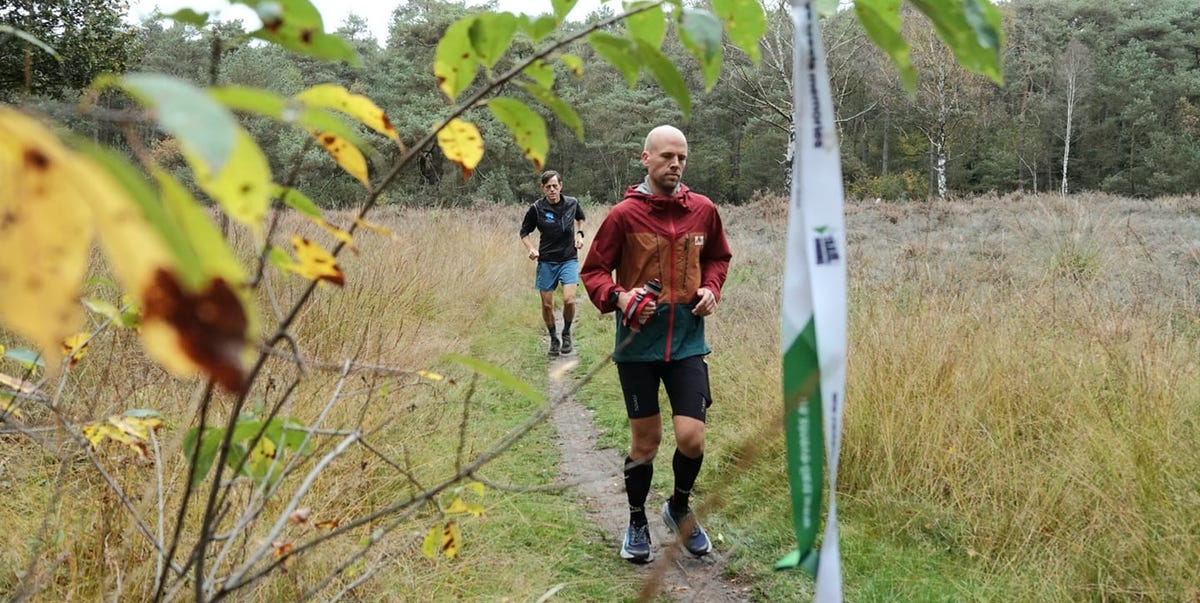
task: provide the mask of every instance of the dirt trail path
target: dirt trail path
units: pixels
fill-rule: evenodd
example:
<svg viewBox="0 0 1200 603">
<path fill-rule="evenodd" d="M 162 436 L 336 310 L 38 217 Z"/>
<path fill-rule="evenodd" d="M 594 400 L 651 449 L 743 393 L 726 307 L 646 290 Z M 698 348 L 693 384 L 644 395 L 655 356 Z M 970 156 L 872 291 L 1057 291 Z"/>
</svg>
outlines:
<svg viewBox="0 0 1200 603">
<path fill-rule="evenodd" d="M 606 542 L 616 557 L 628 520 L 627 505 L 620 471 L 624 456 L 620 450 L 598 448 L 598 433 L 592 418 L 592 412 L 570 397 L 556 405 L 553 421 L 558 435 L 557 442 L 563 457 L 563 473 L 560 477 L 564 482 L 579 483 L 578 490 L 586 501 L 590 519 L 600 528 Z M 682 552 L 664 526 L 659 513 L 664 499 L 652 491 L 646 507 L 650 522 L 654 562 L 644 566 L 629 565 L 629 570 L 644 573 L 644 583 L 642 600 L 653 600 L 653 594 L 661 593 L 674 600 L 692 602 L 750 602 L 752 598 L 748 588 L 726 581 L 722 575 L 727 561 L 726 552 L 717 542 L 713 552 L 702 558 L 696 559 Z M 569 377 L 559 380 L 549 377 L 550 394 L 556 399 L 566 394 Z M 550 375 L 562 370 L 574 359 L 567 357 L 551 363 Z"/>
</svg>

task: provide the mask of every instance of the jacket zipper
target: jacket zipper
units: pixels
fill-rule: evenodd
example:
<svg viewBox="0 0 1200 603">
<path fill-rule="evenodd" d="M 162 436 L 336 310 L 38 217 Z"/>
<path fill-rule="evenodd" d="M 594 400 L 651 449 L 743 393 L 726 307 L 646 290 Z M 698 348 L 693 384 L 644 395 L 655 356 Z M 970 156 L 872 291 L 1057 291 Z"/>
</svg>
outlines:
<svg viewBox="0 0 1200 603">
<path fill-rule="evenodd" d="M 668 281 L 666 289 L 673 296 L 677 294 L 675 283 L 675 261 L 674 244 L 677 237 L 674 216 L 674 206 L 668 207 L 670 235 L 668 241 L 669 247 L 668 266 L 669 268 L 667 277 Z M 668 363 L 671 359 L 671 352 L 673 345 L 673 332 L 675 311 L 675 301 L 673 298 L 668 306 L 669 310 L 666 343 L 666 347 L 664 355 L 664 361 Z"/>
</svg>

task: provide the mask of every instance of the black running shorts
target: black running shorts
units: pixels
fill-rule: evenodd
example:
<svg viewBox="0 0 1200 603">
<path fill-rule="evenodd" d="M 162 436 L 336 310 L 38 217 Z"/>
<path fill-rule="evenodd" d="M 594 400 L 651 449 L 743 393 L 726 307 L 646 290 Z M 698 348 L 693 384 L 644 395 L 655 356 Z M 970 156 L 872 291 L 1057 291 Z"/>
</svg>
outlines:
<svg viewBox="0 0 1200 603">
<path fill-rule="evenodd" d="M 707 364 L 703 354 L 669 362 L 643 362 L 617 363 L 618 373 L 629 418 L 643 418 L 660 414 L 658 395 L 660 381 L 664 386 L 672 408 L 673 415 L 686 416 L 705 421 L 707 408 L 712 404 Z"/>
</svg>

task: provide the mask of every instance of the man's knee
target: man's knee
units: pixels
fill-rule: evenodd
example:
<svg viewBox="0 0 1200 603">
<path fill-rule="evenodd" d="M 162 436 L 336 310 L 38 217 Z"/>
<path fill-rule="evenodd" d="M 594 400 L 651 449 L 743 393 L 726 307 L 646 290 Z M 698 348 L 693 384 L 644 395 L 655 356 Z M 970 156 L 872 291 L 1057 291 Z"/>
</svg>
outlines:
<svg viewBox="0 0 1200 603">
<path fill-rule="evenodd" d="M 653 460 L 656 455 L 660 445 L 662 436 L 661 431 L 646 433 L 634 433 L 631 442 L 631 458 L 643 462 L 649 462 Z"/>
<path fill-rule="evenodd" d="M 686 456 L 694 459 L 704 454 L 705 440 L 705 427 L 703 422 L 685 417 L 678 417 L 675 423 L 677 448 Z"/>
</svg>

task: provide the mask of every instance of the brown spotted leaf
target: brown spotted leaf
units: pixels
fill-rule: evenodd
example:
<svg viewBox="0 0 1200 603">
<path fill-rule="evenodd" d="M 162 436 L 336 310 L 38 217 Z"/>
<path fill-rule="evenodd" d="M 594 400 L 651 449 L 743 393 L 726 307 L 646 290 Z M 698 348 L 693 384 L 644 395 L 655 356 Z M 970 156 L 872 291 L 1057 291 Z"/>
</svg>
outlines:
<svg viewBox="0 0 1200 603">
<path fill-rule="evenodd" d="M 444 555 L 451 559 L 457 558 L 461 545 L 461 532 L 457 521 L 447 521 L 442 530 L 441 546 L 441 550 Z"/>
<path fill-rule="evenodd" d="M 116 276 L 141 310 L 140 336 L 148 353 L 172 373 L 183 376 L 204 374 L 231 392 L 242 391 L 245 367 L 249 355 L 254 323 L 242 268 L 222 238 L 211 218 L 181 184 L 162 171 L 155 171 L 160 189 L 156 191 L 121 158 L 110 153 L 94 152 L 94 156 L 122 183 L 127 196 L 94 196 L 100 240 Z"/>
<path fill-rule="evenodd" d="M 477 74 L 480 59 L 473 47 L 469 32 L 476 19 L 475 15 L 468 15 L 450 25 L 440 39 L 435 52 L 434 74 L 441 89 L 451 101 L 455 101 L 460 94 L 469 88 Z"/>
<path fill-rule="evenodd" d="M 322 107 L 335 110 L 350 116 L 379 133 L 391 138 L 398 146 L 404 149 L 397 131 L 384 111 L 368 97 L 350 92 L 343 87 L 335 84 L 320 84 L 302 92 L 294 97 L 310 106 Z"/>
<path fill-rule="evenodd" d="M 439 145 L 446 157 L 461 166 L 464 180 L 468 179 L 475 168 L 483 157 L 484 149 L 483 140 L 477 127 L 471 123 L 457 118 L 450 121 L 437 135 Z"/>
<path fill-rule="evenodd" d="M 345 286 L 345 277 L 332 254 L 319 245 L 306 238 L 294 235 L 291 240 L 297 256 L 297 261 L 293 267 L 294 271 L 311 280 L 330 282 L 339 286 Z"/>
<path fill-rule="evenodd" d="M 74 367 L 86 354 L 90 344 L 91 334 L 86 332 L 81 332 L 68 337 L 63 340 L 61 348 L 64 356 L 69 357 L 70 366 Z"/>
<path fill-rule="evenodd" d="M 191 374 L 201 370 L 229 392 L 242 392 L 246 384 L 244 354 L 248 344 L 249 320 L 242 301 L 227 281 L 220 277 L 212 279 L 204 289 L 194 292 L 185 289 L 175 275 L 165 270 L 156 270 L 154 277 L 142 292 L 143 312 L 142 336 L 147 349 L 166 351 L 155 356 L 161 363 L 176 374 Z"/>
<path fill-rule="evenodd" d="M 313 136 L 319 141 L 322 146 L 342 169 L 360 181 L 367 190 L 371 190 L 368 174 L 367 162 L 361 152 L 346 140 L 332 133 L 326 132 L 312 132 Z"/>
<path fill-rule="evenodd" d="M 486 103 L 494 116 L 505 124 L 512 134 L 517 145 L 538 171 L 543 169 L 549 148 L 549 144 L 544 120 L 524 103 L 516 99 L 507 97 L 496 97 Z"/>
</svg>

